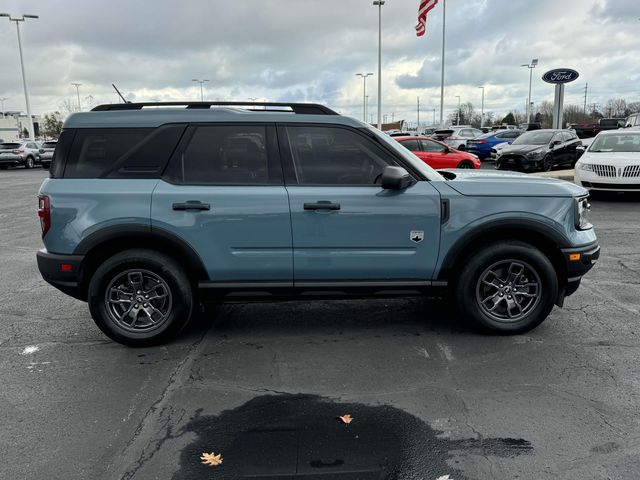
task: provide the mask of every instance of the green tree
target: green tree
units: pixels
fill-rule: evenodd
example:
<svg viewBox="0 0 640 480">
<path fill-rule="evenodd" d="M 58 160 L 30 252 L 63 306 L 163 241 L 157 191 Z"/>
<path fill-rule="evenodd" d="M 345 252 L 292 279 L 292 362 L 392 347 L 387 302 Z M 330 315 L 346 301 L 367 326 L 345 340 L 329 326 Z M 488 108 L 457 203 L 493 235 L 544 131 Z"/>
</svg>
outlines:
<svg viewBox="0 0 640 480">
<path fill-rule="evenodd" d="M 511 112 L 508 114 L 503 118 L 501 123 L 503 124 L 512 125 L 516 124 L 516 120 L 512 112 Z"/>
<path fill-rule="evenodd" d="M 62 115 L 58 110 L 50 114 L 45 114 L 43 122 L 43 133 L 48 137 L 53 137 L 57 138 L 61 133 L 63 124 L 62 119 Z"/>
</svg>

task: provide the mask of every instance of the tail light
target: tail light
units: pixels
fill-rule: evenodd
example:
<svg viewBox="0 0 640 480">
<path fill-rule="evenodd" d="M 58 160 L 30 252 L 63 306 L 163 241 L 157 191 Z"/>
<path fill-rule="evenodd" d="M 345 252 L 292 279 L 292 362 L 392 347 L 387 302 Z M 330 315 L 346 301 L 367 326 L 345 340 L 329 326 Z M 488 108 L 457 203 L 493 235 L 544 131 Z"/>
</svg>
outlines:
<svg viewBox="0 0 640 480">
<path fill-rule="evenodd" d="M 41 227 L 42 233 L 43 238 L 49 230 L 51 225 L 51 219 L 50 198 L 46 195 L 38 195 L 38 216 L 40 220 Z"/>
<path fill-rule="evenodd" d="M 474 143 L 479 144 L 485 144 L 487 143 L 486 140 L 473 140 Z"/>
</svg>

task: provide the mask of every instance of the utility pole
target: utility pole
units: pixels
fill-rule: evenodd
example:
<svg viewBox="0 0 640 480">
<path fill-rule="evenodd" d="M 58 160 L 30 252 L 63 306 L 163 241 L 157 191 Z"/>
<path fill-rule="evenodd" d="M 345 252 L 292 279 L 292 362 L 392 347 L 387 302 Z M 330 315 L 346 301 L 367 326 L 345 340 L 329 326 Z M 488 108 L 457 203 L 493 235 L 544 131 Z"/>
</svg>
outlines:
<svg viewBox="0 0 640 480">
<path fill-rule="evenodd" d="M 6 117 L 5 116 L 4 102 L 9 98 L 7 97 L 4 97 L 0 98 L 1 109 L 2 113 L 2 118 Z"/>
<path fill-rule="evenodd" d="M 364 120 L 366 124 L 366 119 L 368 115 L 369 107 L 369 95 L 366 95 L 365 98 L 365 118 Z"/>
<path fill-rule="evenodd" d="M 79 111 L 81 111 L 81 105 L 79 92 L 79 88 L 82 84 L 83 83 L 72 82 L 71 85 L 76 87 L 77 94 L 78 110 Z"/>
<path fill-rule="evenodd" d="M 11 21 L 15 22 L 16 26 L 18 43 L 20 61 L 23 83 L 29 130 L 30 140 L 34 140 L 35 138 L 33 120 L 31 115 L 31 111 L 27 86 L 24 64 L 22 47 L 20 33 L 19 22 L 25 22 L 26 18 L 35 19 L 40 18 L 36 15 L 32 15 L 24 14 L 19 17 L 11 17 L 11 15 L 7 13 L 0 13 L 0 17 L 7 17 Z"/>
<path fill-rule="evenodd" d="M 419 95 L 417 98 L 417 120 L 416 133 L 420 133 L 417 131 L 419 130 L 420 122 L 420 106 Z"/>
<path fill-rule="evenodd" d="M 456 125 L 459 125 L 460 115 L 460 104 L 461 98 L 460 96 L 456 96 L 456 97 L 458 100 L 458 105 L 456 119 Z"/>
<path fill-rule="evenodd" d="M 588 83 L 585 83 L 584 94 L 584 115 L 586 115 L 587 99 L 588 87 Z"/>
<path fill-rule="evenodd" d="M 201 79 L 203 80 L 197 79 L 192 79 L 193 82 L 196 82 L 200 84 L 201 97 L 201 101 L 205 101 L 203 99 L 203 85 L 205 82 L 209 82 L 209 80 L 207 79 Z"/>
<path fill-rule="evenodd" d="M 523 64 L 520 66 L 529 68 L 530 76 L 529 87 L 529 91 L 527 103 L 526 114 L 527 118 L 526 123 L 530 123 L 530 108 L 529 108 L 531 101 L 531 97 L 532 75 L 532 70 L 536 67 L 538 63 L 538 59 L 532 59 L 532 60 L 530 64 Z"/>
<path fill-rule="evenodd" d="M 367 99 L 366 92 L 366 80 L 368 76 L 372 76 L 374 74 L 372 73 L 356 73 L 355 75 L 363 78 L 363 120 L 366 124 L 366 97 Z"/>
<path fill-rule="evenodd" d="M 378 6 L 379 19 L 378 44 L 378 93 L 377 91 L 378 98 L 377 102 L 378 106 L 377 119 L 378 127 L 381 131 L 382 125 L 382 104 L 381 81 L 382 76 L 381 69 L 381 47 L 382 43 L 381 26 L 381 7 L 385 4 L 385 0 L 374 0 L 373 3 L 374 6 Z"/>
<path fill-rule="evenodd" d="M 482 94 L 481 113 L 481 122 L 480 127 L 482 128 L 484 125 L 484 100 L 485 88 L 484 86 L 480 86 L 479 89 L 482 89 Z"/>
<path fill-rule="evenodd" d="M 433 124 L 431 125 L 435 126 L 436 124 L 436 110 L 437 109 L 433 108 Z"/>
</svg>

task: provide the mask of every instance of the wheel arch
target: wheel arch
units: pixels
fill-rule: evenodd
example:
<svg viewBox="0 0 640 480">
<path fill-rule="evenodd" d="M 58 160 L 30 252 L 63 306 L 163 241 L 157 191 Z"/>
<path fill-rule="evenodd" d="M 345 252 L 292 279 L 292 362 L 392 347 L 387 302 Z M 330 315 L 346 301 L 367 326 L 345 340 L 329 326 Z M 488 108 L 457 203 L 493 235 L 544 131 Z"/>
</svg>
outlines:
<svg viewBox="0 0 640 480">
<path fill-rule="evenodd" d="M 108 258 L 119 252 L 135 248 L 141 248 L 158 251 L 176 260 L 185 270 L 189 277 L 196 286 L 199 281 L 208 281 L 209 277 L 200 257 L 191 245 L 176 235 L 166 230 L 148 225 L 119 225 L 105 228 L 93 233 L 81 241 L 72 254 L 85 256 L 81 268 L 79 285 L 82 291 L 86 292 L 91 278 L 96 269 Z"/>
<path fill-rule="evenodd" d="M 438 281 L 456 282 L 455 275 L 468 260 L 468 252 L 473 252 L 489 244 L 499 241 L 517 240 L 531 245 L 537 248 L 548 257 L 555 269 L 561 289 L 566 285 L 567 275 L 567 269 L 561 249 L 571 246 L 570 241 L 558 231 L 547 225 L 534 220 L 516 219 L 500 219 L 481 225 L 466 233 L 456 241 L 446 254 L 442 263 L 437 277 Z"/>
</svg>

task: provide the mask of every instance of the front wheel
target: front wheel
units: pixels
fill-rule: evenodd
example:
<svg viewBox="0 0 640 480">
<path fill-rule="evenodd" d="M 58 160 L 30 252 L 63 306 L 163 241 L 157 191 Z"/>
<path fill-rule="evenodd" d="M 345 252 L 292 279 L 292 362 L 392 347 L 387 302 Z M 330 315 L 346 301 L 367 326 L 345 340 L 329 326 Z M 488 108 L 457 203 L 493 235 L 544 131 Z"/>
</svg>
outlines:
<svg viewBox="0 0 640 480">
<path fill-rule="evenodd" d="M 456 303 L 464 317 L 493 332 L 511 334 L 522 333 L 533 329 L 545 320 L 551 311 L 558 295 L 558 279 L 554 268 L 549 260 L 541 251 L 526 243 L 513 241 L 496 243 L 487 246 L 478 253 L 462 270 L 454 288 Z"/>
<path fill-rule="evenodd" d="M 26 158 L 25 163 L 25 169 L 30 169 L 34 167 L 34 161 L 33 157 L 30 156 Z"/>
<path fill-rule="evenodd" d="M 552 155 L 546 155 L 543 160 L 542 167 L 543 172 L 548 172 L 552 170 L 553 164 L 553 160 L 551 156 Z"/>
<path fill-rule="evenodd" d="M 457 168 L 462 169 L 472 169 L 474 168 L 474 164 L 470 161 L 462 161 L 457 167 Z"/>
<path fill-rule="evenodd" d="M 152 250 L 136 249 L 122 252 L 106 260 L 96 271 L 89 284 L 88 301 L 91 314 L 96 324 L 108 337 L 122 344 L 132 346 L 147 346 L 165 342 L 175 336 L 191 317 L 194 302 L 191 284 L 185 272 L 172 258 Z"/>
</svg>

